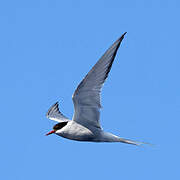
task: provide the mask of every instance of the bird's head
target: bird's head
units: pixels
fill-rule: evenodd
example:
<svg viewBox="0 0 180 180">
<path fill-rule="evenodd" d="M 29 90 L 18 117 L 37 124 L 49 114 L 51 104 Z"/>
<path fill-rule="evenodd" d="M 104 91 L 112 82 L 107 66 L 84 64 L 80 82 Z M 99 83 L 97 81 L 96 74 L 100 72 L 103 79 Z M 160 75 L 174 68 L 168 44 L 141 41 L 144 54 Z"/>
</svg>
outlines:
<svg viewBox="0 0 180 180">
<path fill-rule="evenodd" d="M 63 128 L 63 127 L 67 125 L 68 121 L 64 122 L 61 122 L 53 126 L 53 130 L 49 132 L 46 134 L 47 136 L 51 134 L 55 133 L 59 130 Z"/>
</svg>

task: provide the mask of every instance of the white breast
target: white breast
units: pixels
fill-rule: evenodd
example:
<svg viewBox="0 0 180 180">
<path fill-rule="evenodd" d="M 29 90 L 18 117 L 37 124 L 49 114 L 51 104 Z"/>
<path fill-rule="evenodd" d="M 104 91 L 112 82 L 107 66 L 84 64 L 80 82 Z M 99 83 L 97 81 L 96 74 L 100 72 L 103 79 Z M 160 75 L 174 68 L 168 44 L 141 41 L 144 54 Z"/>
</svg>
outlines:
<svg viewBox="0 0 180 180">
<path fill-rule="evenodd" d="M 56 134 L 65 138 L 72 139 L 72 140 L 85 141 L 89 141 L 93 139 L 94 137 L 94 135 L 90 130 L 83 126 L 79 124 L 74 121 L 70 121 L 66 126 L 56 132 Z"/>
</svg>

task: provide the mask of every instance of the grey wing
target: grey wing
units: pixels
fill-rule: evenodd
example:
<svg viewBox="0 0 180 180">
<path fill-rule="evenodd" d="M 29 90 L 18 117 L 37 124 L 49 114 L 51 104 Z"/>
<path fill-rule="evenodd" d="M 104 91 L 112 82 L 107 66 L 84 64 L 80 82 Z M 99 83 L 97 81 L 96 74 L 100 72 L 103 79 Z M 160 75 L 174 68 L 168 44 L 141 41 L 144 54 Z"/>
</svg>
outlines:
<svg viewBox="0 0 180 180">
<path fill-rule="evenodd" d="M 69 121 L 69 119 L 62 114 L 59 109 L 59 105 L 57 101 L 54 105 L 52 105 L 46 114 L 46 117 L 52 120 L 59 122 Z"/>
<path fill-rule="evenodd" d="M 75 111 L 74 112 L 73 120 L 80 124 L 81 124 L 87 127 L 91 126 L 99 128 L 101 128 L 99 120 L 100 116 L 100 107 L 101 109 L 100 96 L 102 87 L 106 79 L 107 78 L 118 49 L 126 33 L 124 33 L 105 53 L 93 67 L 81 82 L 78 86 L 73 95 L 72 100 L 73 98 L 74 107 Z"/>
</svg>

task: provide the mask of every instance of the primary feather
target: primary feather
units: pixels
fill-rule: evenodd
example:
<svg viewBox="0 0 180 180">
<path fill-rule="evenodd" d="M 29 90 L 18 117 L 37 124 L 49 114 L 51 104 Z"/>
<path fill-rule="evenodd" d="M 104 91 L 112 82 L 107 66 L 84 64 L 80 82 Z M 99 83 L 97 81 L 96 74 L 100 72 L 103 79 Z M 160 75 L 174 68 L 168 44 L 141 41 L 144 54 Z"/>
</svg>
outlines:
<svg viewBox="0 0 180 180">
<path fill-rule="evenodd" d="M 100 100 L 101 90 L 104 83 L 110 71 L 114 60 L 118 49 L 126 33 L 124 33 L 105 53 L 93 67 L 81 82 L 78 86 L 73 95 L 72 100 L 73 98 L 74 107 L 75 111 L 74 112 L 73 121 L 74 121 L 86 127 L 92 126 L 94 127 L 101 128 L 99 120 L 100 116 L 100 112 L 101 104 Z"/>
<path fill-rule="evenodd" d="M 46 114 L 46 117 L 52 120 L 59 122 L 69 121 L 69 119 L 60 112 L 59 107 L 59 103 L 57 102 L 53 105 L 52 105 Z"/>
</svg>

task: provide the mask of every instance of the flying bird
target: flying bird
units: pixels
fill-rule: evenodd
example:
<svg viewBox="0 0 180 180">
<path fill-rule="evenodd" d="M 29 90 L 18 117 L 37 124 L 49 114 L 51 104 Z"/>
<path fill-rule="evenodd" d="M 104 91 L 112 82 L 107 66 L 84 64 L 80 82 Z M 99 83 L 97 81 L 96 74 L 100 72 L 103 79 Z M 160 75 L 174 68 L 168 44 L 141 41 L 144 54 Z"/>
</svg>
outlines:
<svg viewBox="0 0 180 180">
<path fill-rule="evenodd" d="M 46 117 L 50 119 L 59 122 L 52 128 L 54 129 L 45 135 L 55 134 L 68 139 L 80 141 L 101 142 L 119 142 L 137 145 L 139 145 L 143 143 L 131 140 L 122 138 L 111 133 L 103 131 L 103 130 L 100 124 L 100 112 L 101 104 L 100 100 L 101 94 L 101 90 L 104 83 L 107 78 L 110 71 L 119 47 L 126 33 L 126 31 L 104 54 L 99 60 L 92 68 L 78 86 L 73 95 L 72 98 L 74 105 L 74 114 L 72 120 L 63 115 L 60 111 L 58 101 L 47 111 Z"/>
</svg>

